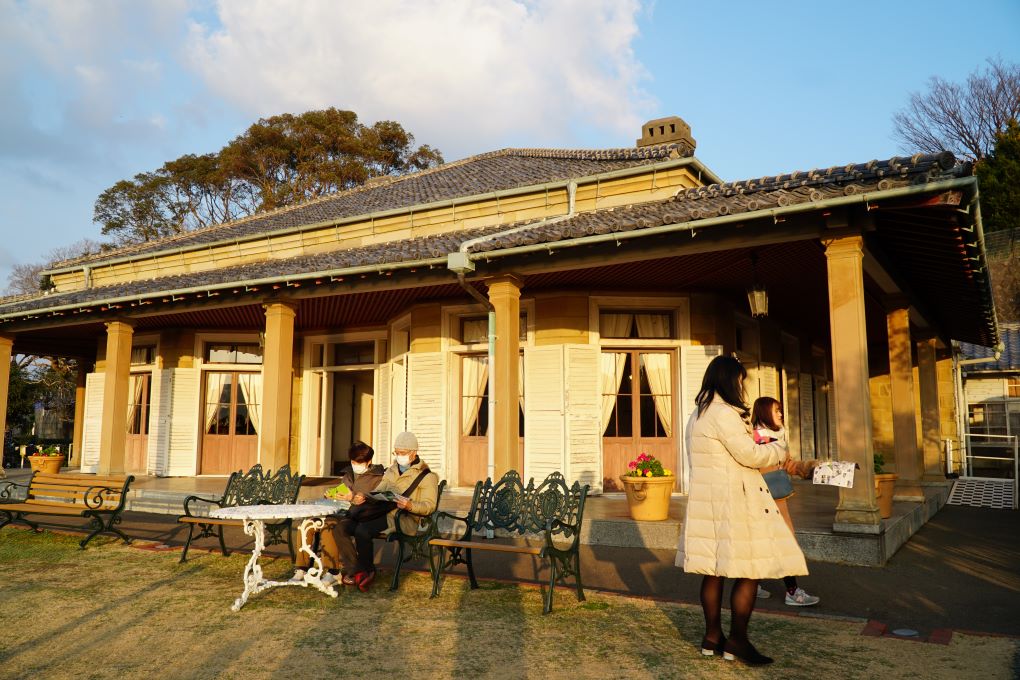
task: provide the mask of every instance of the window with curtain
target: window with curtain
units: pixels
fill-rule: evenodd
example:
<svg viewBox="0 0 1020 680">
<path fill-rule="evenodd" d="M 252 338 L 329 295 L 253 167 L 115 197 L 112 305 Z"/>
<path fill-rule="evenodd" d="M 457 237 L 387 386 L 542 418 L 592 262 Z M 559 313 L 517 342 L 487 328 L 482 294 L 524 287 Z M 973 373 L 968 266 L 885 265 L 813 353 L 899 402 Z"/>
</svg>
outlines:
<svg viewBox="0 0 1020 680">
<path fill-rule="evenodd" d="M 151 374 L 134 374 L 130 376 L 127 427 L 128 434 L 143 435 L 148 434 L 148 427 L 150 412 L 150 396 Z"/>
<path fill-rule="evenodd" d="M 602 421 L 604 437 L 628 437 L 659 438 L 672 436 L 673 390 L 671 353 L 632 350 L 628 351 L 603 351 L 601 359 Z"/>
<path fill-rule="evenodd" d="M 600 311 L 599 318 L 600 336 L 604 339 L 674 339 L 673 313 L 666 311 L 619 312 L 615 311 Z"/>
<path fill-rule="evenodd" d="M 208 372 L 206 375 L 205 434 L 222 435 L 230 435 L 232 390 L 232 374 L 226 373 Z"/>
<path fill-rule="evenodd" d="M 141 346 L 139 347 L 133 347 L 131 351 L 131 357 L 130 362 L 132 366 L 152 365 L 155 361 L 155 346 Z"/>
<path fill-rule="evenodd" d="M 206 347 L 205 361 L 211 363 L 248 364 L 262 364 L 263 349 L 257 344 L 243 344 L 209 343 Z"/>
<path fill-rule="evenodd" d="M 488 356 L 466 356 L 462 357 L 461 416 L 461 435 L 466 436 L 486 436 L 488 431 Z"/>
<path fill-rule="evenodd" d="M 488 315 L 475 317 L 460 317 L 459 337 L 460 344 L 467 344 L 488 343 Z M 519 340 L 523 342 L 527 340 L 527 318 L 525 313 L 520 314 L 519 329 Z"/>
</svg>

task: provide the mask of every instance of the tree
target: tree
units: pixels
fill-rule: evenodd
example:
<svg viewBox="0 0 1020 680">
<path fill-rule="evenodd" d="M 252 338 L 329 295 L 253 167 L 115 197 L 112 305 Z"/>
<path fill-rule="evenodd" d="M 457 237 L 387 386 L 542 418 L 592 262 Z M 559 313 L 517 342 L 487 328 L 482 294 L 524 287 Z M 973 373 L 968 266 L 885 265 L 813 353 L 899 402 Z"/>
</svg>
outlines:
<svg viewBox="0 0 1020 680">
<path fill-rule="evenodd" d="M 83 239 L 72 244 L 53 249 L 47 256 L 46 261 L 31 263 L 22 263 L 14 265 L 8 277 L 7 294 L 38 294 L 42 287 L 41 278 L 41 272 L 58 262 L 98 253 L 108 246 L 89 239 Z"/>
<path fill-rule="evenodd" d="M 39 395 L 38 383 L 32 378 L 31 363 L 24 358 L 11 360 L 8 391 L 7 414 L 6 426 L 9 430 L 18 432 L 24 437 L 30 432 L 34 417 L 34 407 Z"/>
<path fill-rule="evenodd" d="M 981 211 L 985 231 L 994 231 L 1020 228 L 1020 124 L 1015 120 L 1011 120 L 1005 129 L 996 135 L 994 149 L 976 168 L 981 198 Z"/>
<path fill-rule="evenodd" d="M 296 114 L 284 114 L 259 120 L 215 154 L 187 155 L 168 162 L 154 172 L 139 173 L 132 179 L 118 182 L 98 196 L 93 219 L 120 244 L 148 241 L 363 185 L 369 178 L 412 172 L 442 163 L 442 154 L 427 145 L 414 148 L 414 137 L 395 121 L 382 121 L 368 127 L 359 122 L 356 113 L 332 108 Z"/>
<path fill-rule="evenodd" d="M 936 153 L 945 150 L 952 151 L 958 157 L 973 161 L 982 161 L 994 147 L 996 135 L 1004 131 L 1010 120 L 1020 119 L 1020 65 L 1003 63 L 1000 59 L 988 60 L 985 72 L 973 71 L 964 84 L 950 82 L 938 76 L 930 78 L 928 92 L 911 92 L 909 105 L 894 115 L 894 135 L 908 152 Z"/>
</svg>

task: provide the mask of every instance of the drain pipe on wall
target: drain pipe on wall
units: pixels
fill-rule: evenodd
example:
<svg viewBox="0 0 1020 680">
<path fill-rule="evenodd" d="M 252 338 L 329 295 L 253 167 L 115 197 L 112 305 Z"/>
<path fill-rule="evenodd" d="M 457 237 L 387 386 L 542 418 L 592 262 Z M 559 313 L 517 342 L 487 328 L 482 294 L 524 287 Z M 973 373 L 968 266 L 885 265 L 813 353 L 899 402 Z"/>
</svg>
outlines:
<svg viewBox="0 0 1020 680">
<path fill-rule="evenodd" d="M 465 280 L 466 273 L 475 271 L 475 266 L 471 256 L 470 249 L 478 244 L 521 231 L 555 223 L 575 216 L 577 183 L 572 181 L 567 185 L 568 197 L 568 212 L 563 215 L 545 219 L 522 226 L 468 240 L 462 243 L 457 251 L 449 254 L 447 265 L 448 269 L 456 274 L 458 283 L 468 294 L 488 310 L 488 352 L 487 356 L 488 384 L 488 402 L 487 463 L 487 476 L 492 480 L 495 476 L 495 439 L 491 432 L 495 418 L 497 395 L 494 366 L 495 356 L 496 328 L 495 309 L 490 300 Z"/>
</svg>

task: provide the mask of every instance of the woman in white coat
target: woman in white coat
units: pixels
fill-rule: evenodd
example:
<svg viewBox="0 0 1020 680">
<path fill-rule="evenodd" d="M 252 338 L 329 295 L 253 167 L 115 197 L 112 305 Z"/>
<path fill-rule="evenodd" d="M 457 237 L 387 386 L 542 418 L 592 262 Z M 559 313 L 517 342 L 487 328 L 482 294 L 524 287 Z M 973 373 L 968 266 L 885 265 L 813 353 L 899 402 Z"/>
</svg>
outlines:
<svg viewBox="0 0 1020 680">
<path fill-rule="evenodd" d="M 702 574 L 701 599 L 706 625 L 701 652 L 706 655 L 721 654 L 728 660 L 738 659 L 753 666 L 771 663 L 772 659 L 759 653 L 748 639 L 747 627 L 754 608 L 758 579 L 808 574 L 804 557 L 771 496 L 758 468 L 785 462 L 788 454 L 785 440 L 759 445 L 753 439 L 743 385 L 747 370 L 732 356 L 719 356 L 708 365 L 697 400 L 697 409 L 689 429 L 690 491 L 676 563 L 689 573 Z M 731 623 L 729 639 L 722 634 L 721 607 L 725 578 L 734 578 L 730 601 Z"/>
</svg>

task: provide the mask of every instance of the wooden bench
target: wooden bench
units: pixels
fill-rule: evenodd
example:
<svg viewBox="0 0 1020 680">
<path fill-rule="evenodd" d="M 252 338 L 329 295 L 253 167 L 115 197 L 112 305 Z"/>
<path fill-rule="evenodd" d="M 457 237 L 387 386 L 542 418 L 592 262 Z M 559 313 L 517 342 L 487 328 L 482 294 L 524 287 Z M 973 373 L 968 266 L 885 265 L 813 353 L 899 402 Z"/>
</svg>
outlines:
<svg viewBox="0 0 1020 680">
<path fill-rule="evenodd" d="M 122 522 L 121 514 L 124 510 L 129 487 L 135 476 L 109 476 L 73 473 L 47 474 L 34 472 L 27 484 L 19 484 L 9 480 L 0 481 L 0 528 L 14 521 L 21 521 L 38 532 L 38 525 L 26 519 L 25 515 L 41 515 L 89 518 L 86 528 L 92 531 L 79 544 L 83 550 L 90 540 L 101 533 L 109 533 L 120 537 L 127 544 L 132 540 L 116 526 Z M 26 489 L 23 500 L 16 497 L 18 487 Z"/>
<path fill-rule="evenodd" d="M 264 473 L 261 464 L 256 464 L 246 473 L 239 471 L 233 472 L 230 476 L 223 494 L 219 499 L 206 498 L 193 495 L 184 500 L 184 514 L 178 518 L 178 522 L 189 525 L 189 534 L 179 562 L 184 563 L 193 538 L 211 537 L 215 534 L 218 538 L 222 554 L 227 557 L 230 553 L 225 544 L 223 530 L 225 526 L 242 526 L 243 522 L 238 519 L 217 519 L 208 517 L 208 512 L 213 509 L 241 506 L 271 504 L 295 504 L 305 475 L 293 476 L 287 464 L 278 469 L 275 474 Z M 293 522 L 289 519 L 278 523 L 267 523 L 265 527 L 267 535 L 266 545 L 287 543 L 292 563 L 295 557 L 291 528 Z M 198 514 L 198 508 L 204 508 L 204 514 Z M 201 530 L 195 535 L 196 526 Z"/>
<path fill-rule="evenodd" d="M 378 536 L 392 542 L 397 542 L 397 557 L 390 588 L 391 592 L 397 589 L 399 582 L 399 576 L 403 563 L 418 558 L 424 559 L 429 557 L 430 550 L 429 541 L 437 536 L 439 506 L 446 484 L 446 480 L 442 480 L 438 485 L 436 507 L 432 514 L 425 516 L 416 516 L 419 520 L 419 529 L 415 535 L 404 534 L 400 527 L 400 518 L 408 513 L 404 510 L 397 510 L 395 525 L 395 530 L 387 536 L 382 535 Z"/>
<path fill-rule="evenodd" d="M 549 588 L 545 595 L 544 614 L 552 610 L 553 589 L 557 581 L 573 575 L 578 601 L 584 600 L 579 560 L 580 531 L 584 506 L 589 487 L 576 482 L 569 488 L 560 472 L 551 473 L 536 489 L 532 478 L 525 488 L 518 473 L 512 469 L 494 484 L 490 478 L 476 484 L 468 513 L 464 517 L 444 512 L 436 513 L 435 522 L 444 517 L 465 525 L 464 533 L 456 538 L 434 538 L 430 540 L 430 568 L 433 580 L 432 598 L 439 594 L 442 575 L 448 568 L 461 564 L 466 565 L 471 589 L 478 588 L 472 562 L 472 553 L 476 550 L 532 555 L 545 560 L 550 569 Z M 544 545 L 524 545 L 494 541 L 486 536 L 494 536 L 497 531 L 512 536 L 541 535 Z M 552 542 L 555 535 L 570 542 L 560 548 Z"/>
</svg>

